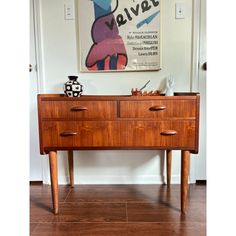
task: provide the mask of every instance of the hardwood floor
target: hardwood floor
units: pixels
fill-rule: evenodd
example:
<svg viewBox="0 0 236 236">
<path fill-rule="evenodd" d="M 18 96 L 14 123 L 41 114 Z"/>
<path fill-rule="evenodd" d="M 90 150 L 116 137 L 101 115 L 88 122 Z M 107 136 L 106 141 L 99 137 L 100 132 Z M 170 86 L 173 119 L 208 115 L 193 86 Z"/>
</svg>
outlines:
<svg viewBox="0 0 236 236">
<path fill-rule="evenodd" d="M 77 185 L 73 188 L 66 186 L 59 186 L 59 214 L 55 216 L 52 212 L 51 193 L 51 187 L 47 185 L 34 185 L 30 187 L 30 235 L 35 236 L 73 236 L 94 236 L 153 236 L 206 236 L 206 186 L 202 185 L 190 185 L 188 198 L 187 215 L 181 215 L 180 210 L 180 185 L 172 185 L 169 191 L 166 185 Z"/>
</svg>

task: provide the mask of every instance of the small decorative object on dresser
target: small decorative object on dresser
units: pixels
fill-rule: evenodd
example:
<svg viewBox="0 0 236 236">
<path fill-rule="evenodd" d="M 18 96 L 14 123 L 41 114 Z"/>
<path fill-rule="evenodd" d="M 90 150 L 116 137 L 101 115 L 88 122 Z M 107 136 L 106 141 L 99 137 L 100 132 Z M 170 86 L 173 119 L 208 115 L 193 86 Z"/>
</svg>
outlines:
<svg viewBox="0 0 236 236">
<path fill-rule="evenodd" d="M 64 91 L 67 96 L 72 97 L 78 97 L 82 94 L 83 90 L 83 86 L 77 81 L 78 77 L 79 76 L 68 76 L 69 80 L 70 81 L 67 81 L 64 85 Z"/>
<path fill-rule="evenodd" d="M 131 91 L 132 96 L 160 96 L 160 91 L 158 90 L 152 91 L 154 90 L 148 91 L 146 91 L 142 92 L 142 91 L 137 89 L 137 88 L 134 89 L 133 87 Z"/>
<path fill-rule="evenodd" d="M 166 79 L 166 85 L 165 96 L 174 96 L 173 88 L 174 84 L 174 80 L 172 76 L 170 74 Z"/>
<path fill-rule="evenodd" d="M 139 89 L 137 88 L 132 88 L 131 93 L 132 96 L 160 96 L 160 91 L 158 90 L 152 91 L 154 90 L 148 91 L 141 91 L 150 83 L 150 79 L 148 82 L 146 82 L 144 86 L 141 86 L 143 87 Z"/>
</svg>

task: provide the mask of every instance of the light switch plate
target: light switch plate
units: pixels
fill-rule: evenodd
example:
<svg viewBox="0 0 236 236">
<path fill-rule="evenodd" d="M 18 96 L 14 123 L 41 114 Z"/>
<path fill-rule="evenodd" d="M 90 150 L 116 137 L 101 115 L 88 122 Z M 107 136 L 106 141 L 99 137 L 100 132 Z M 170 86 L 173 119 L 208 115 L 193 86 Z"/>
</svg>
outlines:
<svg viewBox="0 0 236 236">
<path fill-rule="evenodd" d="M 64 7 L 65 16 L 65 20 L 73 20 L 74 18 L 74 8 L 73 4 L 65 4 Z"/>
<path fill-rule="evenodd" d="M 178 19 L 184 19 L 185 17 L 185 4 L 183 3 L 176 3 L 175 6 L 175 18 Z"/>
</svg>

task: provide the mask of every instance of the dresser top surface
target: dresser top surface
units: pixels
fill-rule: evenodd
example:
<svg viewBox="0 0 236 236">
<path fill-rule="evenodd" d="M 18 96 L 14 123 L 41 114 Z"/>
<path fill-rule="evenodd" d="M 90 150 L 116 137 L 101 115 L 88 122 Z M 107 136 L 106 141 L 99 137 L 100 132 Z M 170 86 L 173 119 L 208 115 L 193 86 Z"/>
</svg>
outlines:
<svg viewBox="0 0 236 236">
<path fill-rule="evenodd" d="M 201 95 L 198 93 L 187 93 L 183 92 L 185 93 L 177 93 L 176 92 L 174 96 L 163 96 L 165 95 L 157 96 L 141 96 L 121 95 L 83 95 L 79 97 L 67 97 L 66 95 L 62 94 L 39 94 L 38 96 L 43 100 L 61 100 L 65 101 L 66 100 L 70 101 L 74 100 L 79 101 L 100 100 L 101 101 L 106 100 L 115 101 L 119 100 L 120 101 L 129 101 L 148 100 L 170 100 L 177 99 L 175 100 L 182 99 L 196 99 L 196 95 L 197 96 Z"/>
</svg>

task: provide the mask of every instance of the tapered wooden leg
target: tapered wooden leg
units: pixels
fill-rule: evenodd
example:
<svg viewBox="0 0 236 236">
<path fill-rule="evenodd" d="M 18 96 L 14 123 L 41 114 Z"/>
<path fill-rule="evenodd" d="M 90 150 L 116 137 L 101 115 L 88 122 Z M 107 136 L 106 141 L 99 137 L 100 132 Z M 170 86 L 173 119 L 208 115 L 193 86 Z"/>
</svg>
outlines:
<svg viewBox="0 0 236 236">
<path fill-rule="evenodd" d="M 58 176 L 57 159 L 57 153 L 55 151 L 51 151 L 50 150 L 49 155 L 50 170 L 51 184 L 52 198 L 54 214 L 58 214 L 59 205 L 58 194 Z"/>
<path fill-rule="evenodd" d="M 70 183 L 71 187 L 74 187 L 74 175 L 73 160 L 73 151 L 68 151 L 68 159 L 69 169 Z"/>
<path fill-rule="evenodd" d="M 187 197 L 188 191 L 188 182 L 189 172 L 190 156 L 190 152 L 188 151 L 181 151 L 181 212 L 185 214 L 186 212 Z"/>
<path fill-rule="evenodd" d="M 171 173 L 172 157 L 172 150 L 168 150 L 166 151 L 166 155 L 167 171 L 167 185 L 169 189 L 171 182 Z"/>
</svg>

